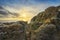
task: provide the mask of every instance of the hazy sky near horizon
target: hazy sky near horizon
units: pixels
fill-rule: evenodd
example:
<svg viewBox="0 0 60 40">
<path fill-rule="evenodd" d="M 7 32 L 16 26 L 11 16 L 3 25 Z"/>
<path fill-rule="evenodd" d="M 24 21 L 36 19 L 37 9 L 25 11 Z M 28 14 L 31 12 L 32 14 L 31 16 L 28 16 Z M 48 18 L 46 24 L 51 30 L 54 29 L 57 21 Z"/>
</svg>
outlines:
<svg viewBox="0 0 60 40">
<path fill-rule="evenodd" d="M 47 7 L 52 6 L 56 6 L 60 5 L 60 0 L 0 0 L 0 20 L 19 20 L 28 21 L 34 16 L 40 12 L 45 10 Z"/>
</svg>

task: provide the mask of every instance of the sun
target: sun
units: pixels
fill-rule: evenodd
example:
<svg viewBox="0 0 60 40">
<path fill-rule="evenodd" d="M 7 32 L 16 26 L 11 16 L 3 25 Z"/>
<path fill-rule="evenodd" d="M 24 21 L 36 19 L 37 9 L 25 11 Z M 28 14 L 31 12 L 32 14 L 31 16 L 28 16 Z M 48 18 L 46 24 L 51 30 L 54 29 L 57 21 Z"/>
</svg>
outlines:
<svg viewBox="0 0 60 40">
<path fill-rule="evenodd" d="M 31 10 L 33 9 L 30 7 L 23 7 L 18 9 L 7 7 L 8 8 L 4 8 L 13 13 L 14 13 L 14 12 L 18 14 L 18 16 L 16 17 L 11 16 L 13 15 L 9 15 L 9 17 L 5 18 L 0 18 L 0 20 L 7 20 L 16 21 L 14 20 L 19 21 L 24 21 L 29 22 L 33 16 L 33 12 Z"/>
<path fill-rule="evenodd" d="M 19 10 L 21 11 L 17 12 L 20 14 L 19 19 L 25 21 L 30 21 L 31 17 L 32 19 L 32 14 L 29 12 L 31 11 L 26 8 L 23 8 Z"/>
<path fill-rule="evenodd" d="M 22 20 L 23 21 L 29 21 L 30 20 L 30 16 L 25 13 L 21 14 L 21 15 L 18 19 Z"/>
</svg>

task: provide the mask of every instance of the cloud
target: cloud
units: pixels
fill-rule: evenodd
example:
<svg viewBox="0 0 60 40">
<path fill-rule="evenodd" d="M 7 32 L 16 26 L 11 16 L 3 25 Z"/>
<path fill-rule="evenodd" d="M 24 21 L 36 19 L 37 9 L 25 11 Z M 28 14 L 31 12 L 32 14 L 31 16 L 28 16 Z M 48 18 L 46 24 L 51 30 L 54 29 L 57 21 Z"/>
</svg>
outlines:
<svg viewBox="0 0 60 40">
<path fill-rule="evenodd" d="M 0 7 L 0 18 L 6 18 L 13 17 L 17 17 L 19 15 L 17 13 L 13 13 L 1 6 Z"/>
<path fill-rule="evenodd" d="M 2 19 L 0 19 L 0 20 L 23 20 L 23 21 L 30 21 L 32 17 L 33 18 L 34 16 L 37 15 L 39 12 L 44 11 L 48 7 L 52 5 L 44 4 L 43 2 L 42 4 L 37 4 L 37 5 L 21 5 L 17 7 L 16 5 L 15 6 L 14 5 L 13 6 L 11 5 L 11 6 L 3 6 L 3 7 L 0 7 L 0 18 L 2 18 Z M 16 6 L 16 7 L 15 6 Z M 2 12 L 1 12 L 2 11 Z M 3 19 L 4 18 L 4 19 Z"/>
<path fill-rule="evenodd" d="M 0 7 L 0 17 L 3 17 L 8 15 L 8 14 L 5 9 L 1 6 Z"/>
<path fill-rule="evenodd" d="M 3 13 L 0 13 L 0 15 L 1 17 L 0 18 L 2 18 L 2 19 L 0 19 L 0 20 L 23 20 L 23 21 L 30 21 L 32 17 L 33 18 L 34 16 L 37 15 L 39 12 L 44 11 L 45 8 L 48 6 L 44 4 L 38 4 L 38 5 L 28 5 L 27 7 L 26 5 L 23 5 L 18 8 L 18 7 L 15 8 L 15 7 L 5 6 L 3 7 L 4 8 L 4 11 L 2 11 Z M 4 18 L 4 19 L 3 19 Z"/>
<path fill-rule="evenodd" d="M 0 9 L 3 9 L 2 5 L 1 7 L 0 5 Z"/>
</svg>

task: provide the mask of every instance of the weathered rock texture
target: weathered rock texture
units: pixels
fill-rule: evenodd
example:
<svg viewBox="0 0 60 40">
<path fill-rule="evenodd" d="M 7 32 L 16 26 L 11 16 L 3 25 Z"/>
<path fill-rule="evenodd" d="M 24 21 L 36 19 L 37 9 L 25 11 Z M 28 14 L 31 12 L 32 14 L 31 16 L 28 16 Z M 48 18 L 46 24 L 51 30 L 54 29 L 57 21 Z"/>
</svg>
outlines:
<svg viewBox="0 0 60 40">
<path fill-rule="evenodd" d="M 60 6 L 54 7 L 55 6 L 51 6 L 51 7 L 46 8 L 48 9 L 44 9 L 46 10 L 40 13 L 34 17 L 32 19 L 30 23 L 31 31 L 32 29 L 31 34 L 31 40 L 60 40 Z"/>
</svg>

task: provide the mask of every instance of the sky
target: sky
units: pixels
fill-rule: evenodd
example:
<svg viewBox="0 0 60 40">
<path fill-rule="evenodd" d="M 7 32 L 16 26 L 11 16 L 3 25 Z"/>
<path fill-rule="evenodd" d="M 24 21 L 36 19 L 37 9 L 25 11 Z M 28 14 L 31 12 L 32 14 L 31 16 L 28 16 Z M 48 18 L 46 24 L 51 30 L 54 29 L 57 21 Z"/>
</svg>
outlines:
<svg viewBox="0 0 60 40">
<path fill-rule="evenodd" d="M 10 21 L 15 20 L 20 21 L 18 20 L 26 21 L 30 21 L 31 19 L 32 18 L 40 12 L 45 10 L 47 8 L 51 6 L 59 6 L 60 4 L 60 0 L 0 0 L 0 21 L 3 20 L 12 20 Z"/>
</svg>

